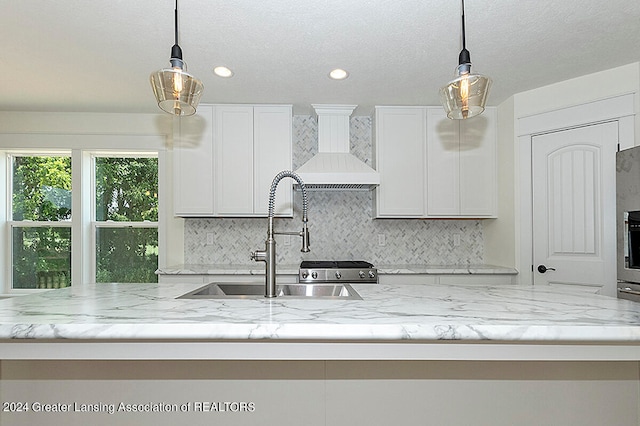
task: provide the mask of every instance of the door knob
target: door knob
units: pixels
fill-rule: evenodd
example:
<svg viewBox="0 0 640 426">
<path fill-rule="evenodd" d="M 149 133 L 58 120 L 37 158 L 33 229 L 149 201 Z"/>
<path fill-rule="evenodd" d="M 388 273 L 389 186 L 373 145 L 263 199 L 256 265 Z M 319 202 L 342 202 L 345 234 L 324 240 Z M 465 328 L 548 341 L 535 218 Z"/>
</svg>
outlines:
<svg viewBox="0 0 640 426">
<path fill-rule="evenodd" d="M 555 268 L 547 267 L 546 266 L 541 264 L 542 265 L 539 265 L 537 269 L 539 273 L 544 273 L 549 270 L 553 271 L 557 270 Z"/>
</svg>

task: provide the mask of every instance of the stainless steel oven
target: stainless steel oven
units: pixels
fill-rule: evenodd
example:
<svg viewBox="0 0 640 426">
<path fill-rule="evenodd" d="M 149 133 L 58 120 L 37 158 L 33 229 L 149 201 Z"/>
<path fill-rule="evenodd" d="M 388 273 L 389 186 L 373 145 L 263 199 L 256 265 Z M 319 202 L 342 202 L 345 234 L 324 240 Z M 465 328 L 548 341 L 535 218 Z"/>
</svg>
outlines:
<svg viewBox="0 0 640 426">
<path fill-rule="evenodd" d="M 617 246 L 617 261 L 618 297 L 632 300 L 640 301 L 640 146 L 617 152 L 616 196 Z"/>
<path fill-rule="evenodd" d="M 622 211 L 622 225 L 618 232 L 619 247 L 618 252 L 618 280 L 617 291 L 618 297 L 635 301 L 640 301 L 640 211 Z"/>
<path fill-rule="evenodd" d="M 640 270 L 640 211 L 623 211 L 624 225 L 623 245 L 624 249 L 624 265 L 625 269 Z"/>
</svg>

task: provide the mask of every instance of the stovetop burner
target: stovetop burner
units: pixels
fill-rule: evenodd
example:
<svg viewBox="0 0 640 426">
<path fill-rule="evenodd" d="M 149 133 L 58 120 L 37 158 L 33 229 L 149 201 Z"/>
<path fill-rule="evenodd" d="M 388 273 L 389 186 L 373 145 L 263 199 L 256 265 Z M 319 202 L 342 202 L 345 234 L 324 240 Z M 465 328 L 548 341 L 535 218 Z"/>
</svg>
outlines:
<svg viewBox="0 0 640 426">
<path fill-rule="evenodd" d="M 377 271 L 371 263 L 363 261 L 304 261 L 300 264 L 299 275 L 299 282 L 304 283 L 342 282 L 363 283 L 378 283 Z"/>
<path fill-rule="evenodd" d="M 325 269 L 332 268 L 341 268 L 346 269 L 351 268 L 353 269 L 372 268 L 373 264 L 363 261 L 304 261 L 300 263 L 300 268 L 321 268 Z"/>
</svg>

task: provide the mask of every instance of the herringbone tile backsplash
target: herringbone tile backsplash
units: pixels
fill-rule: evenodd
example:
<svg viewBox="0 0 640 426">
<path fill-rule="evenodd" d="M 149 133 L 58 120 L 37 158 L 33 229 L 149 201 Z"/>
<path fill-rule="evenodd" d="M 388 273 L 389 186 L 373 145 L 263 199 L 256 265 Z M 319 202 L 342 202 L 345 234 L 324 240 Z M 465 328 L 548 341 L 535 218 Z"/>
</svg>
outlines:
<svg viewBox="0 0 640 426">
<path fill-rule="evenodd" d="M 315 260 L 365 260 L 377 264 L 426 264 L 439 265 L 483 263 L 483 237 L 481 220 L 460 220 L 372 219 L 373 193 L 356 191 L 338 192 L 311 192 L 309 194 L 309 222 L 311 245 L 311 252 L 304 254 L 300 252 L 300 238 L 291 237 L 291 245 L 286 245 L 283 237 L 277 235 L 278 251 L 278 263 L 296 264 L 302 259 Z M 208 264 L 248 264 L 250 251 L 263 248 L 268 220 L 259 218 L 235 219 L 185 219 L 185 263 Z M 293 116 L 293 170 L 303 164 L 317 152 L 317 122 L 312 116 Z M 372 121 L 370 117 L 351 117 L 351 153 L 368 164 L 372 165 Z M 300 229 L 301 195 L 294 192 L 295 214 L 294 219 L 277 219 L 275 223 L 276 230 L 296 230 Z M 207 245 L 207 233 L 214 233 L 214 245 Z M 460 235 L 460 245 L 454 246 L 454 234 Z M 379 245 L 379 234 L 384 234 L 385 244 Z"/>
</svg>

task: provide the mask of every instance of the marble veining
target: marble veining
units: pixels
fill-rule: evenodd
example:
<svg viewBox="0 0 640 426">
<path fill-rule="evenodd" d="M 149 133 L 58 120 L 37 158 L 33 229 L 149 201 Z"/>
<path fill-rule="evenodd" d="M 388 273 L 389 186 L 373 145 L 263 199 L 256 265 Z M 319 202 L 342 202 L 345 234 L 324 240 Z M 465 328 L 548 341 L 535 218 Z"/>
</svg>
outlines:
<svg viewBox="0 0 640 426">
<path fill-rule="evenodd" d="M 197 288 L 198 284 L 103 284 L 79 286 L 26 296 L 0 300 L 0 339 L 135 339 L 263 340 L 345 341 L 485 341 L 518 342 L 529 341 L 640 342 L 640 304 L 604 296 L 563 291 L 546 287 L 437 285 L 383 285 L 359 284 L 353 285 L 364 300 L 302 300 L 298 299 L 202 300 L 175 299 L 180 295 Z"/>
</svg>

